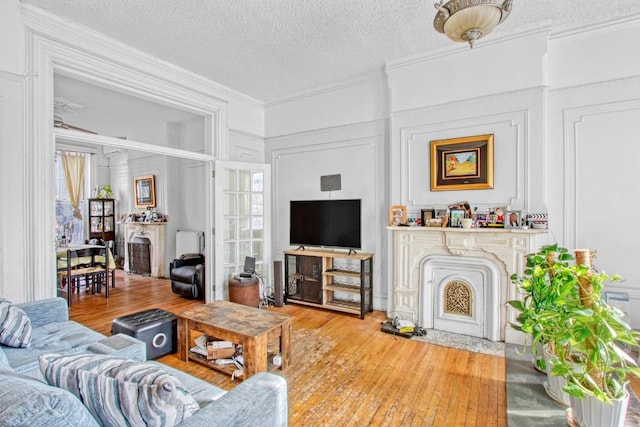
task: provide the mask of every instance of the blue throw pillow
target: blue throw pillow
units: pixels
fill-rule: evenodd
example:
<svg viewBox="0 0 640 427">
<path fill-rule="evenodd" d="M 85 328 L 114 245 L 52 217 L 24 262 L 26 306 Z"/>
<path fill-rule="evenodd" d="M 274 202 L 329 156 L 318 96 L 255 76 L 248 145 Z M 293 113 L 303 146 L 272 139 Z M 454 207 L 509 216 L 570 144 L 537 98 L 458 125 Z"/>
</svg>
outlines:
<svg viewBox="0 0 640 427">
<path fill-rule="evenodd" d="M 0 343 L 12 347 L 29 347 L 32 331 L 31 322 L 28 316 L 23 310 L 6 299 L 0 298 Z"/>
<path fill-rule="evenodd" d="M 122 359 L 109 356 L 84 354 L 67 356 L 49 354 L 40 356 L 39 360 L 42 373 L 49 384 L 66 389 L 78 397 L 97 420 L 103 425 L 116 426 L 175 426 L 199 410 L 199 405 L 177 378 L 167 373 L 155 364 Z"/>
</svg>

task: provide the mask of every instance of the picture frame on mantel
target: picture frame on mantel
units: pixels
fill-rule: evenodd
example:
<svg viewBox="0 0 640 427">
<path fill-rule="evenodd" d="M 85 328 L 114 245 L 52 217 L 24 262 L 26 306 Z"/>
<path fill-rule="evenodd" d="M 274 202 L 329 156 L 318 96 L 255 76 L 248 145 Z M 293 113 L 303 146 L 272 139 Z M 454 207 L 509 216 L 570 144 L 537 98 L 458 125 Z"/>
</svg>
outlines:
<svg viewBox="0 0 640 427">
<path fill-rule="evenodd" d="M 494 163 L 494 134 L 489 134 L 441 140 L 434 140 L 430 141 L 431 191 L 471 190 L 484 189 L 490 189 L 494 187 L 493 179 Z"/>
<path fill-rule="evenodd" d="M 155 179 L 154 175 L 147 175 L 134 178 L 135 200 L 135 205 L 136 209 L 156 208 L 155 183 Z"/>
<path fill-rule="evenodd" d="M 402 224 L 407 224 L 407 219 L 406 206 L 402 205 L 394 205 L 389 207 L 389 226 L 396 226 Z"/>
<path fill-rule="evenodd" d="M 504 229 L 518 229 L 522 228 L 522 212 L 513 210 L 507 210 L 504 217 Z"/>
</svg>

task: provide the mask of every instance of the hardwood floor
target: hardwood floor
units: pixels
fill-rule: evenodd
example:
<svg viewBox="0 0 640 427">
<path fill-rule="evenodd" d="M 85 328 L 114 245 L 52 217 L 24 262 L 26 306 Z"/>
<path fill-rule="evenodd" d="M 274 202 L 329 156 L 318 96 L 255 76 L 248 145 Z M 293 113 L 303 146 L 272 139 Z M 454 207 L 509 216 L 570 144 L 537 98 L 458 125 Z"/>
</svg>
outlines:
<svg viewBox="0 0 640 427">
<path fill-rule="evenodd" d="M 293 364 L 284 375 L 288 379 L 289 395 L 289 421 L 292 426 L 340 425 L 425 426 L 506 426 L 505 359 L 426 344 L 397 337 L 380 332 L 380 323 L 385 320 L 384 312 L 374 312 L 362 320 L 355 316 L 290 304 L 273 310 L 294 316 Z M 119 270 L 115 287 L 107 300 L 101 295 L 74 294 L 70 315 L 72 319 L 104 334 L 110 335 L 111 321 L 117 317 L 150 308 L 158 307 L 176 313 L 198 303 L 172 294 L 168 280 L 142 278 L 136 275 L 129 275 Z M 182 362 L 174 354 L 161 357 L 158 361 L 182 370 L 227 390 L 237 385 L 229 377 L 197 364 Z"/>
</svg>

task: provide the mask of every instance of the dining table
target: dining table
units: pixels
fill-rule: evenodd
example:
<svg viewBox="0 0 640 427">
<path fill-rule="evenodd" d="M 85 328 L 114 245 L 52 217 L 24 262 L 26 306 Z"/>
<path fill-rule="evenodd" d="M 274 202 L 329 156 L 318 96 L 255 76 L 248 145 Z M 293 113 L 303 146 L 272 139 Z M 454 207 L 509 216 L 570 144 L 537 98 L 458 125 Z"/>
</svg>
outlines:
<svg viewBox="0 0 640 427">
<path fill-rule="evenodd" d="M 66 246 L 60 246 L 56 247 L 56 254 L 57 270 L 59 271 L 67 269 L 67 258 L 68 250 L 77 250 L 95 248 L 102 248 L 103 246 L 92 244 L 71 244 Z M 111 278 L 111 286 L 115 288 L 115 274 L 114 274 L 116 267 L 115 260 L 110 248 L 107 246 L 108 268 Z M 91 256 L 86 257 L 73 257 L 71 260 L 71 266 L 74 267 L 80 265 L 92 263 Z M 104 263 L 104 256 L 96 256 L 95 262 Z"/>
</svg>

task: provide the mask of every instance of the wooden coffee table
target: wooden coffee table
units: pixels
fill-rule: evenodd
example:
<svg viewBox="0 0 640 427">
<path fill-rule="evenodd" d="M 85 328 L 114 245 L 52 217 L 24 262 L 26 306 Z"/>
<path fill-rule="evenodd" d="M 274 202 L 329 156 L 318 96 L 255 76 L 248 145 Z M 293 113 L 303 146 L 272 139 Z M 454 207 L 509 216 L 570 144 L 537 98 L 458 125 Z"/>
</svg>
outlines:
<svg viewBox="0 0 640 427">
<path fill-rule="evenodd" d="M 208 304 L 198 305 L 177 314 L 178 359 L 185 361 L 194 361 L 211 368 L 231 375 L 235 369 L 235 365 L 228 366 L 215 364 L 203 357 L 189 351 L 192 341 L 191 337 L 192 331 L 200 332 L 217 339 L 229 341 L 243 346 L 243 357 L 244 361 L 243 378 L 248 378 L 256 373 L 268 370 L 268 343 L 277 339 L 279 343 L 279 351 L 282 361 L 279 369 L 286 370 L 290 364 L 291 350 L 292 320 L 291 316 L 276 313 L 226 301 L 216 301 Z"/>
</svg>

